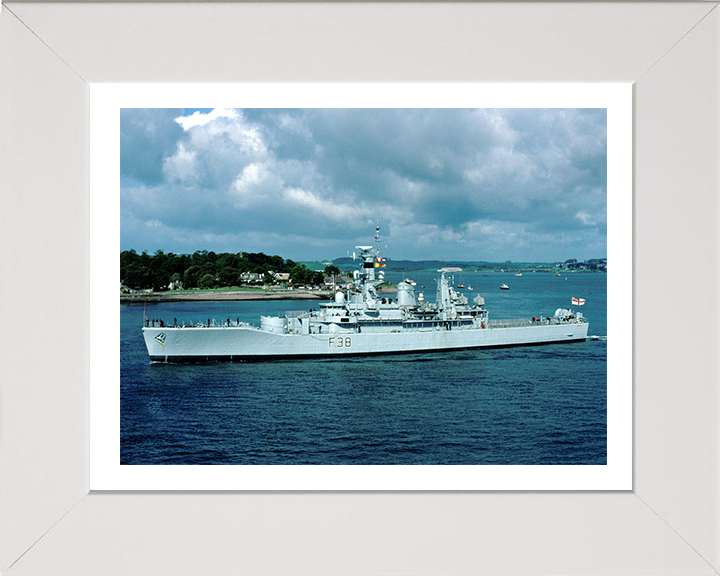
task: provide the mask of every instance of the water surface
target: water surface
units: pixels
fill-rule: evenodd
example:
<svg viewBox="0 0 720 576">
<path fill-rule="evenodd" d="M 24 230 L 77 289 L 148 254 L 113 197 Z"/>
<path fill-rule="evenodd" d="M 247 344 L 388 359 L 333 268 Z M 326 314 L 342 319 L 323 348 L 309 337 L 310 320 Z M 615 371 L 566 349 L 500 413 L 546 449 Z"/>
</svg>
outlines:
<svg viewBox="0 0 720 576">
<path fill-rule="evenodd" d="M 121 464 L 503 464 L 607 464 L 607 401 L 606 274 L 574 274 L 558 277 L 547 274 L 472 274 L 456 275 L 456 281 L 474 289 L 464 291 L 470 300 L 477 293 L 484 297 L 491 319 L 549 316 L 559 307 L 570 307 L 571 295 L 587 299 L 581 310 L 590 321 L 590 333 L 603 339 L 577 343 L 440 353 L 336 359 L 185 365 L 150 363 L 141 334 L 143 305 L 121 305 Z M 260 314 L 278 314 L 288 310 L 317 308 L 317 301 L 257 301 L 249 302 L 188 302 L 147 305 L 147 317 L 182 322 L 234 319 L 258 324 Z M 411 274 L 428 300 L 434 301 L 436 274 Z M 388 273 L 387 278 L 397 282 L 403 275 Z M 498 290 L 503 281 L 511 286 L 509 291 Z"/>
</svg>

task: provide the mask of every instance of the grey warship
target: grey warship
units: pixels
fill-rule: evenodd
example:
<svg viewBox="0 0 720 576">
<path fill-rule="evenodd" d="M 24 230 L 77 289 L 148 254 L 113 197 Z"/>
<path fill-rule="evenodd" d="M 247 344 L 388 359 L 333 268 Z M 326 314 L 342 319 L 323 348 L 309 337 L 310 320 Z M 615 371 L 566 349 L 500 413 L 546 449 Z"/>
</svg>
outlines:
<svg viewBox="0 0 720 576">
<path fill-rule="evenodd" d="M 460 268 L 439 268 L 434 302 L 427 302 L 423 293 L 416 293 L 414 283 L 405 279 L 397 285 L 396 298 L 381 297 L 377 290 L 384 280 L 381 268 L 386 265 L 381 253 L 378 226 L 374 246 L 358 246 L 360 266 L 346 290 L 336 292 L 333 300 L 321 303 L 318 310 L 285 313 L 282 317 L 261 316 L 259 327 L 244 322 L 210 323 L 185 326 L 158 326 L 146 321 L 142 329 L 150 361 L 190 363 L 301 358 L 339 358 L 352 356 L 407 353 L 427 353 L 467 349 L 546 344 L 587 340 L 589 324 L 582 314 L 568 309 L 558 308 L 553 316 L 544 319 L 512 320 L 490 320 L 482 295 L 476 295 L 471 301 L 451 285 L 449 276 Z"/>
</svg>

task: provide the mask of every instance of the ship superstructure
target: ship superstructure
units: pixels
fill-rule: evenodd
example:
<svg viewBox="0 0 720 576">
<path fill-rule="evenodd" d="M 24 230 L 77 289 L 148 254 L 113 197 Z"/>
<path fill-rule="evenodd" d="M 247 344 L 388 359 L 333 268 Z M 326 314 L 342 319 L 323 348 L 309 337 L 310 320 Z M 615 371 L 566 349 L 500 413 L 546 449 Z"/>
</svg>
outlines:
<svg viewBox="0 0 720 576">
<path fill-rule="evenodd" d="M 450 277 L 460 268 L 441 268 L 438 272 L 435 302 L 426 301 L 424 293 L 416 293 L 414 282 L 407 280 L 398 283 L 395 298 L 380 294 L 378 288 L 384 281 L 383 268 L 386 262 L 381 256 L 379 226 L 375 235 L 375 246 L 356 246 L 361 264 L 347 289 L 336 292 L 333 300 L 321 303 L 318 310 L 285 313 L 281 316 L 261 316 L 259 328 L 243 322 L 209 323 L 190 326 L 168 326 L 146 321 L 143 332 L 150 359 L 159 362 L 188 362 L 233 361 L 284 358 L 323 357 L 419 352 L 434 352 L 463 349 L 552 343 L 586 340 L 589 325 L 582 314 L 559 308 L 552 317 L 504 321 L 490 320 L 482 296 L 476 295 L 471 302 L 451 285 Z"/>
</svg>

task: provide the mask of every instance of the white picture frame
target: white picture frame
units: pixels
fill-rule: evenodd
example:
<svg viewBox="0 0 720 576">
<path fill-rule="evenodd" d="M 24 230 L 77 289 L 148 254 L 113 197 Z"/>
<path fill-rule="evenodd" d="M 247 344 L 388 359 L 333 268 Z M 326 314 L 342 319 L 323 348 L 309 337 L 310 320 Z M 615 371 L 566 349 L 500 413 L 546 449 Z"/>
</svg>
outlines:
<svg viewBox="0 0 720 576">
<path fill-rule="evenodd" d="M 10 574 L 73 573 L 349 573 L 516 573 L 715 574 L 720 566 L 717 402 L 713 306 L 707 319 L 670 332 L 674 299 L 689 282 L 715 294 L 718 112 L 718 34 L 720 23 L 716 2 L 643 4 L 344 4 L 340 5 L 260 4 L 17 4 L 5 4 L 0 15 L 0 66 L 7 105 L 2 111 L 2 297 L 2 411 L 3 431 L 0 569 Z M 89 310 L 88 94 L 88 82 L 228 81 L 249 81 L 607 81 L 635 83 L 634 300 L 634 490 L 617 493 L 354 493 L 88 493 Z M 46 286 L 59 272 L 76 276 L 78 283 Z M 682 257 L 684 274 L 659 274 L 659 270 Z M 215 56 L 233 54 L 233 67 Z M 43 254 L 42 266 L 28 256 Z"/>
</svg>

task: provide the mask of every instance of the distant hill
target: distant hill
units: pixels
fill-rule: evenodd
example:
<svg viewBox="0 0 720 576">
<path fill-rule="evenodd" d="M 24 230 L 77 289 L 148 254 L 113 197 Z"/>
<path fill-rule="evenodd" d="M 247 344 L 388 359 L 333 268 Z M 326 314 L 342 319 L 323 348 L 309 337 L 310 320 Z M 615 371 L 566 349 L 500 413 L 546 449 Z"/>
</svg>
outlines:
<svg viewBox="0 0 720 576">
<path fill-rule="evenodd" d="M 425 260 L 421 261 L 399 260 L 387 259 L 387 271 L 413 272 L 420 271 L 435 271 L 444 267 L 457 267 L 469 272 L 475 271 L 480 272 L 512 272 L 516 273 L 525 271 L 544 272 L 557 272 L 561 270 L 588 271 L 607 272 L 607 258 L 589 260 L 585 262 L 579 262 L 575 260 L 569 260 L 563 263 L 559 262 L 496 262 L 478 261 L 474 262 L 460 261 Z M 333 264 L 342 271 L 346 272 L 357 269 L 358 261 L 348 257 L 334 259 Z"/>
<path fill-rule="evenodd" d="M 546 267 L 550 267 L 554 266 L 553 264 L 541 263 L 533 263 L 489 262 L 481 261 L 477 262 L 430 260 L 417 261 L 403 260 L 392 260 L 388 259 L 387 264 L 388 270 L 408 272 L 427 270 L 437 270 L 444 267 L 458 267 L 468 271 L 476 270 L 479 271 L 498 271 L 502 270 L 509 271 L 517 269 L 522 269 Z M 350 258 L 344 257 L 333 260 L 333 264 L 342 270 L 356 269 L 358 262 Z"/>
</svg>

